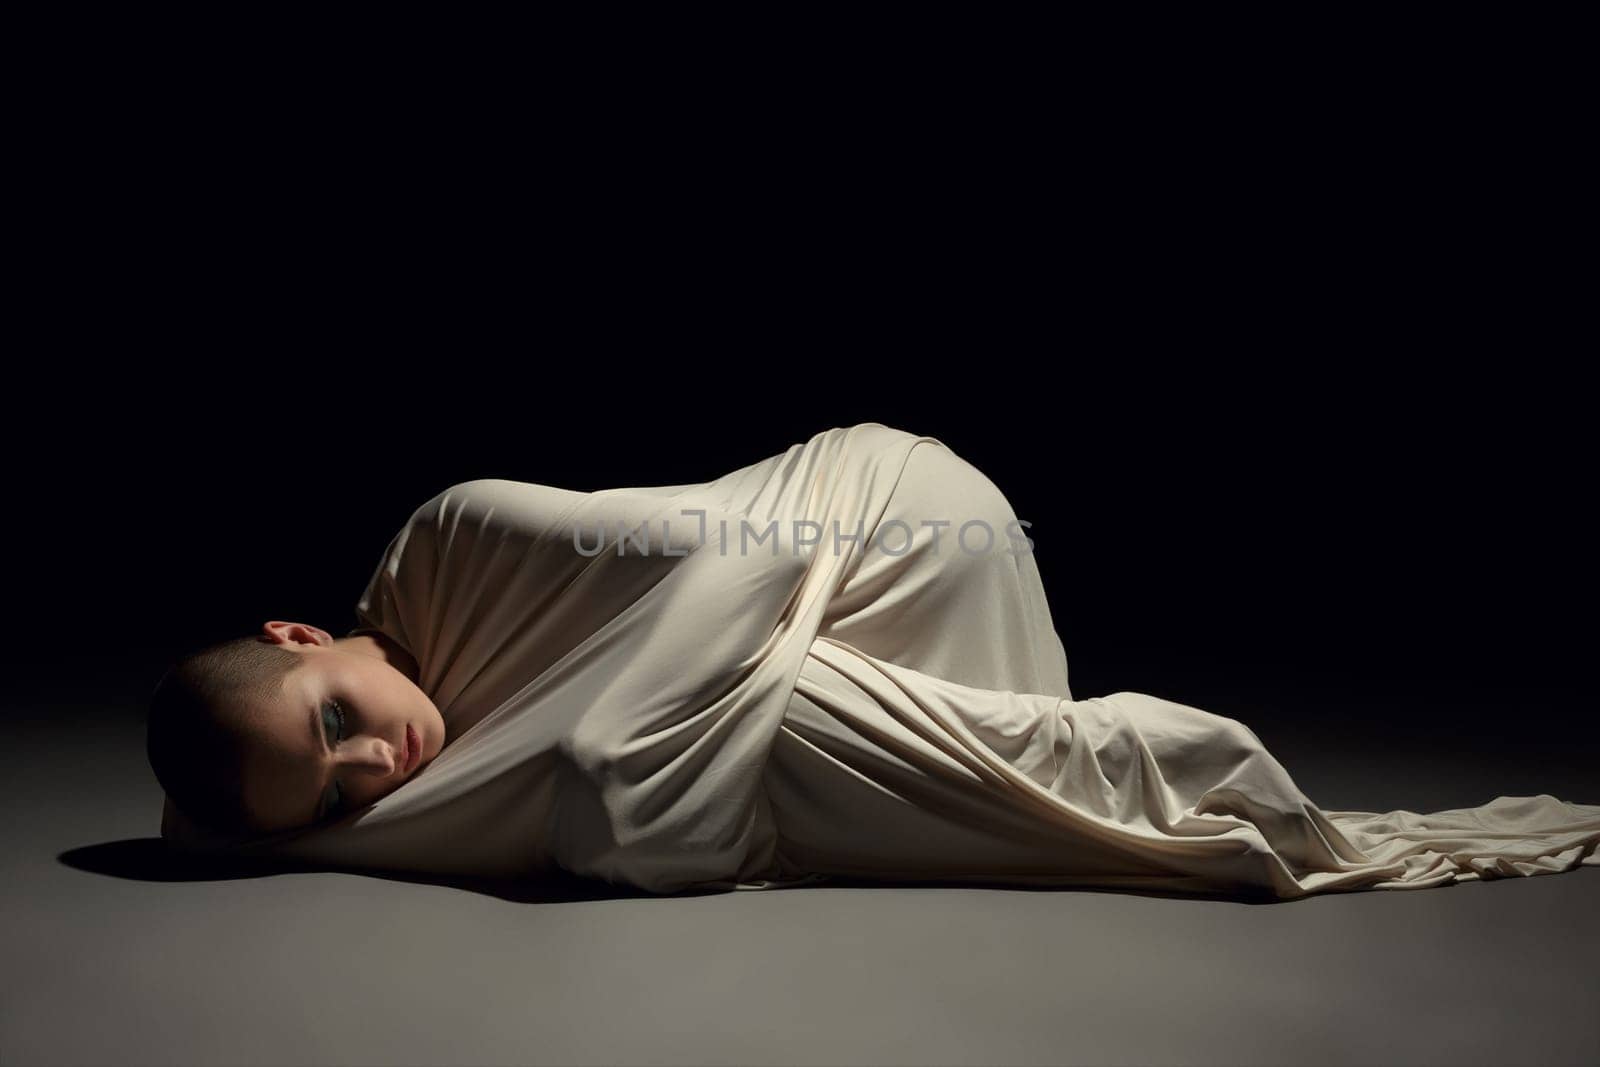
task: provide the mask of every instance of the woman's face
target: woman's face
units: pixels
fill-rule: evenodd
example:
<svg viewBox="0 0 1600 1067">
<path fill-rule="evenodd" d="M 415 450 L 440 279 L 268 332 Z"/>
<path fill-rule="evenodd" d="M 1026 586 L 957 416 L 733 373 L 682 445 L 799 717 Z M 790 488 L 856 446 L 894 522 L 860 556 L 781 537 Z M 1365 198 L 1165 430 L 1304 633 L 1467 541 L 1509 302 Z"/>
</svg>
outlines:
<svg viewBox="0 0 1600 1067">
<path fill-rule="evenodd" d="M 242 784 L 245 803 L 258 832 L 273 833 L 332 818 L 368 805 L 398 788 L 435 758 L 445 744 L 445 722 L 433 702 L 408 676 L 387 661 L 371 637 L 334 638 L 315 627 L 300 623 L 268 622 L 261 637 L 303 657 L 305 661 L 287 675 L 275 701 L 252 708 Z"/>
</svg>

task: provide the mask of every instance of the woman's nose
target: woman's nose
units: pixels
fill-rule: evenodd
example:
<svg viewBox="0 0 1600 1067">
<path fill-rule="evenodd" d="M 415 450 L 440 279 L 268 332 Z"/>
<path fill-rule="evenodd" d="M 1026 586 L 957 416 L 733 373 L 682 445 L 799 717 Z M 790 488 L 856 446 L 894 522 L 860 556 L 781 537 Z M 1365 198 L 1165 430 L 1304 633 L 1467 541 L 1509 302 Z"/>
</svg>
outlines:
<svg viewBox="0 0 1600 1067">
<path fill-rule="evenodd" d="M 361 738 L 343 746 L 343 762 L 348 766 L 375 772 L 382 776 L 387 776 L 393 774 L 399 763 L 399 753 L 390 742 L 376 736 Z"/>
</svg>

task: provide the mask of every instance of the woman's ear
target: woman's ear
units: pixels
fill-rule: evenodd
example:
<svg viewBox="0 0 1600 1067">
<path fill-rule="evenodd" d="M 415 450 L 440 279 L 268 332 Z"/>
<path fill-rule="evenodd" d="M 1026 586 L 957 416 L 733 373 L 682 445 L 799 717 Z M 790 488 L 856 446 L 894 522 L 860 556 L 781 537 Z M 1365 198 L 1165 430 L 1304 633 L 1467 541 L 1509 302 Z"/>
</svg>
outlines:
<svg viewBox="0 0 1600 1067">
<path fill-rule="evenodd" d="M 263 638 L 277 644 L 314 644 L 326 647 L 332 645 L 334 639 L 328 632 L 310 624 L 277 620 L 264 622 L 262 630 Z"/>
</svg>

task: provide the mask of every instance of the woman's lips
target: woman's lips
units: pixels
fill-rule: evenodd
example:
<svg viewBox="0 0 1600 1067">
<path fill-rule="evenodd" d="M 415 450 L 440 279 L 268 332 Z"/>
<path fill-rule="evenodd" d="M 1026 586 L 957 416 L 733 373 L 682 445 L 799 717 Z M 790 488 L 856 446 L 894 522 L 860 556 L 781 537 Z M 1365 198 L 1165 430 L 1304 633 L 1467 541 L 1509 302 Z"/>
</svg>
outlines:
<svg viewBox="0 0 1600 1067">
<path fill-rule="evenodd" d="M 422 752 L 422 744 L 420 738 L 409 722 L 406 726 L 406 744 L 404 773 L 409 774 L 415 767 L 420 760 Z"/>
</svg>

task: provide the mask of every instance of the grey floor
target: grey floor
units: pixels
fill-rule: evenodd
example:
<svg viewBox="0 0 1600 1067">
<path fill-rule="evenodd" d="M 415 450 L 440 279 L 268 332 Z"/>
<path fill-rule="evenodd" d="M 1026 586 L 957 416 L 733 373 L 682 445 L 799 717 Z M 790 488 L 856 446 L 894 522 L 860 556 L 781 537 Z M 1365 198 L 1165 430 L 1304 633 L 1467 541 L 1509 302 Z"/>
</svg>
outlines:
<svg viewBox="0 0 1600 1067">
<path fill-rule="evenodd" d="M 167 864 L 156 840 L 161 796 L 144 763 L 137 708 L 63 705 L 41 690 L 7 713 L 0 751 L 8 825 L 0 935 L 0 1061 L 7 1064 L 162 1063 L 255 1064 L 1583 1064 L 1600 1058 L 1600 869 L 1406 892 L 1343 893 L 1276 905 L 1098 892 L 945 886 L 860 885 L 668 897 L 616 894 L 574 880 L 518 887 L 413 881 L 339 872 L 200 872 Z M 1502 751 L 1477 739 L 1474 753 L 1363 746 L 1334 728 L 1289 737 L 1258 730 L 1309 793 L 1327 808 L 1452 807 L 1536 791 L 1596 803 L 1585 753 Z"/>
</svg>

